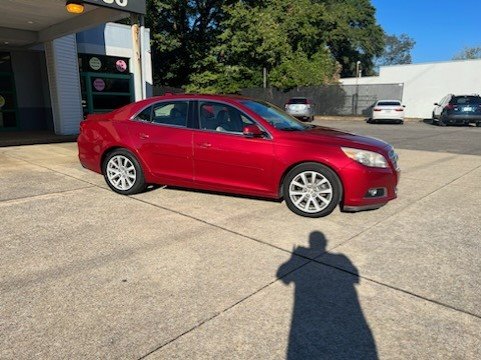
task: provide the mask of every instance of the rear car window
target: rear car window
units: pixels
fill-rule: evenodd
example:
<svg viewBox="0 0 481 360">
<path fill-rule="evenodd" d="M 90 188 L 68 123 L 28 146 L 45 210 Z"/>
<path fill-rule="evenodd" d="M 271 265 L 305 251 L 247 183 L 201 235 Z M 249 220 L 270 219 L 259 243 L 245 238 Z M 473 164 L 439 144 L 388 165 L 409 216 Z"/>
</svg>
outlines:
<svg viewBox="0 0 481 360">
<path fill-rule="evenodd" d="M 399 106 L 402 104 L 398 101 L 381 101 L 376 104 L 379 106 Z"/>
<path fill-rule="evenodd" d="M 458 97 L 453 97 L 452 101 L 450 102 L 454 105 L 481 105 L 481 97 L 477 96 L 460 96 Z"/>
<path fill-rule="evenodd" d="M 304 98 L 291 98 L 290 100 L 289 98 L 288 104 L 309 104 L 308 99 Z"/>
</svg>

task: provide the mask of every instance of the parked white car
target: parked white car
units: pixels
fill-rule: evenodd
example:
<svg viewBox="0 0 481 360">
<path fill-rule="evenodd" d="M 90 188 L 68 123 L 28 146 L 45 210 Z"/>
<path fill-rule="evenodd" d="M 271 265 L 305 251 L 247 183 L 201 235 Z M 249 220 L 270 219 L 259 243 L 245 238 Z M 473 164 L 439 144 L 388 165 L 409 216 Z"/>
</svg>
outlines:
<svg viewBox="0 0 481 360">
<path fill-rule="evenodd" d="M 371 118 L 367 122 L 374 123 L 382 121 L 391 122 L 395 122 L 400 124 L 404 124 L 404 112 L 405 106 L 398 100 L 380 100 L 373 106 Z"/>
</svg>

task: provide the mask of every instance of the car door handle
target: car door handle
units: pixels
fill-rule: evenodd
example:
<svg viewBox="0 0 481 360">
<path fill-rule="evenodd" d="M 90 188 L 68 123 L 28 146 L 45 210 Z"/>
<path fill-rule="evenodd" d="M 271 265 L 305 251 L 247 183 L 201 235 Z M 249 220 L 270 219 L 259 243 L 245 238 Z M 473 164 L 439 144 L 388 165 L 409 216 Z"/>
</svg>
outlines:
<svg viewBox="0 0 481 360">
<path fill-rule="evenodd" d="M 146 140 L 144 139 L 149 139 L 149 135 L 144 133 L 140 133 L 139 135 L 140 139 Z"/>
<path fill-rule="evenodd" d="M 209 143 L 204 142 L 206 143 L 197 144 L 200 146 L 198 147 L 205 148 L 209 148 L 213 145 Z"/>
</svg>

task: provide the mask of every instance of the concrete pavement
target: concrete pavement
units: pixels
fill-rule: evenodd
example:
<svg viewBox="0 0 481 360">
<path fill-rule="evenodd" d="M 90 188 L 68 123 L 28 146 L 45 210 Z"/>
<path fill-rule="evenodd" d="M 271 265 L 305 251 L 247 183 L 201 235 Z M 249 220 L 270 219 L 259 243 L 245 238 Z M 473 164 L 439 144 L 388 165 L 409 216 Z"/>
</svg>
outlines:
<svg viewBox="0 0 481 360">
<path fill-rule="evenodd" d="M 469 140 L 481 132 L 474 128 L 448 128 L 449 136 L 424 124 L 412 123 L 399 126 L 377 126 L 343 121 L 341 127 L 378 136 L 394 142 L 400 154 L 403 171 L 399 191 L 399 199 L 378 210 L 352 214 L 336 212 L 324 219 L 305 219 L 290 212 L 283 203 L 173 189 L 158 189 L 131 197 L 121 197 L 107 189 L 102 177 L 81 168 L 77 161 L 75 143 L 0 148 L 0 264 L 0 358 L 140 358 L 165 359 L 238 358 L 301 359 L 310 358 L 444 358 L 475 359 L 481 358 L 481 279 L 479 275 L 481 252 L 479 212 L 481 205 L 481 158 L 475 142 L 462 141 L 464 132 Z M 432 151 L 425 151 L 428 140 Z"/>
</svg>

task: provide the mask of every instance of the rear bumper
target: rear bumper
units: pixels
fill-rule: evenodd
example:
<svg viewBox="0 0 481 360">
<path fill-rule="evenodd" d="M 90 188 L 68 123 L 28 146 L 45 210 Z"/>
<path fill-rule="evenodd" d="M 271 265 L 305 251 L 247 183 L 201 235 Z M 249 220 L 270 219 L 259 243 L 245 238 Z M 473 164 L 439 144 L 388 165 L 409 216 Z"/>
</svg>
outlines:
<svg viewBox="0 0 481 360">
<path fill-rule="evenodd" d="M 353 163 L 342 170 L 341 175 L 344 187 L 343 211 L 356 211 L 374 209 L 378 208 L 397 198 L 397 187 L 400 176 L 400 172 L 396 171 L 391 168 L 384 169 L 382 168 L 369 168 L 357 163 Z M 369 197 L 367 192 L 372 189 L 383 189 L 382 196 Z"/>
<path fill-rule="evenodd" d="M 99 173 L 101 173 L 100 161 L 100 157 L 99 153 L 94 150 L 99 147 L 92 146 L 89 142 L 85 137 L 85 135 L 81 133 L 78 137 L 77 141 L 78 149 L 78 157 L 80 162 L 83 167 L 92 171 Z"/>
<path fill-rule="evenodd" d="M 481 121 L 481 115 L 465 114 L 467 115 L 461 114 L 451 114 L 443 117 L 441 119 L 444 123 L 449 124 L 464 124 L 475 123 Z"/>
<path fill-rule="evenodd" d="M 311 111 L 304 111 L 300 112 L 290 111 L 286 111 L 288 114 L 294 117 L 299 118 L 309 118 L 314 116 L 314 113 Z"/>
<path fill-rule="evenodd" d="M 373 113 L 372 116 L 372 120 L 377 121 L 375 120 L 390 121 L 403 121 L 404 119 L 404 114 L 402 113 Z"/>
</svg>

